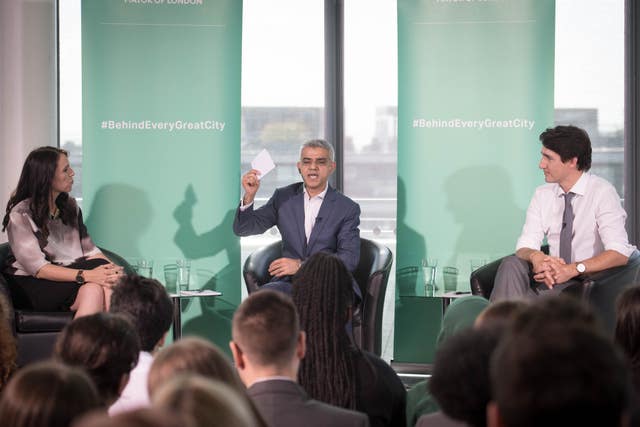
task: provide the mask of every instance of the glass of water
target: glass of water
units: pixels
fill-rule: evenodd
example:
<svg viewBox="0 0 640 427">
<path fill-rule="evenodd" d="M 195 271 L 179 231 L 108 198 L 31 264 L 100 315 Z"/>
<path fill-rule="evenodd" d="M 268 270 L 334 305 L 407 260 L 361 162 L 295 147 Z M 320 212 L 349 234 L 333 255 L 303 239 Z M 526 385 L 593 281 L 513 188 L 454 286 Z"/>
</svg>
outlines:
<svg viewBox="0 0 640 427">
<path fill-rule="evenodd" d="M 189 289 L 190 266 L 191 266 L 190 260 L 181 259 L 176 261 L 177 271 L 177 284 L 180 291 L 185 291 Z"/>
<path fill-rule="evenodd" d="M 153 270 L 153 260 L 145 259 L 138 259 L 136 263 L 136 271 L 138 275 L 143 276 L 148 278 L 152 278 Z"/>
<path fill-rule="evenodd" d="M 427 295 L 433 291 L 436 287 L 437 267 L 438 262 L 437 259 L 431 258 L 426 258 L 422 260 L 422 267 L 423 275 L 425 290 L 425 295 Z"/>
</svg>

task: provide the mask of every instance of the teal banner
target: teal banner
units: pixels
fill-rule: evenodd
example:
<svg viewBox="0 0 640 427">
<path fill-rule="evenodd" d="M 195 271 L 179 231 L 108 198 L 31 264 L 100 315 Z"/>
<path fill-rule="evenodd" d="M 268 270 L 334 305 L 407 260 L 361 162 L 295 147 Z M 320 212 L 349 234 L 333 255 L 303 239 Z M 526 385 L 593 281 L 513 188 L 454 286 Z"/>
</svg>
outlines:
<svg viewBox="0 0 640 427">
<path fill-rule="evenodd" d="M 166 284 L 169 290 L 175 290 L 171 270 L 178 259 L 192 260 L 189 288 L 219 290 L 224 296 L 216 298 L 194 298 L 183 303 L 183 333 L 207 336 L 226 350 L 229 338 L 231 314 L 240 301 L 241 289 L 239 240 L 232 233 L 233 212 L 239 201 L 238 181 L 240 160 L 240 114 L 242 1 L 234 0 L 82 0 L 83 148 L 83 189 L 85 221 L 96 243 L 134 262 L 141 258 L 153 261 L 153 277 Z"/>
<path fill-rule="evenodd" d="M 524 221 L 526 209 L 534 188 L 544 181 L 538 167 L 540 144 L 537 136 L 553 123 L 554 29 L 555 4 L 553 0 L 398 0 L 398 55 L 399 59 L 398 144 L 397 297 L 394 357 L 400 361 L 429 362 L 433 356 L 432 350 L 423 350 L 424 340 L 434 340 L 440 323 L 416 326 L 417 317 L 406 310 L 419 311 L 415 298 L 422 297 L 424 310 L 441 310 L 440 300 L 426 297 L 422 261 L 428 258 L 437 266 L 434 289 L 428 288 L 427 293 L 437 294 L 446 291 L 468 291 L 470 270 L 481 264 L 514 252 L 516 241 Z M 422 336 L 412 336 L 410 332 L 418 330 Z"/>
</svg>

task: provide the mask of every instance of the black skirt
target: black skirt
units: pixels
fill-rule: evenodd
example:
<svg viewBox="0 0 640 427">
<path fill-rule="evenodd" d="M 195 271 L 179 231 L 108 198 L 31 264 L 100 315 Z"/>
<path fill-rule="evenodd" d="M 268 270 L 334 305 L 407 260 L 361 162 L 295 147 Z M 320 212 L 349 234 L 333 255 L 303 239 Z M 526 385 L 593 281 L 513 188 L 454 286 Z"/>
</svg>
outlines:
<svg viewBox="0 0 640 427">
<path fill-rule="evenodd" d="M 80 285 L 75 282 L 62 282 L 36 278 L 32 276 L 25 276 L 5 274 L 9 286 L 14 307 L 17 309 L 22 309 L 46 312 L 64 311 L 68 311 L 75 301 Z M 109 262 L 104 259 L 98 258 L 96 259 L 84 260 L 76 262 L 66 267 L 81 270 L 90 270 Z"/>
</svg>

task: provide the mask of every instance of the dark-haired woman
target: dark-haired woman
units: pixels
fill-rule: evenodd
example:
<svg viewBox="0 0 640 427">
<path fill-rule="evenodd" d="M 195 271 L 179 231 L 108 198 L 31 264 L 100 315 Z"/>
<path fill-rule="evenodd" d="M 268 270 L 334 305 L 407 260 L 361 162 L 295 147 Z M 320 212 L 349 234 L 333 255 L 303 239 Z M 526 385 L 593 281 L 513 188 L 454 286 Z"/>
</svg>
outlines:
<svg viewBox="0 0 640 427">
<path fill-rule="evenodd" d="M 353 300 L 352 276 L 339 258 L 328 253 L 316 253 L 304 263 L 293 278 L 293 299 L 300 316 L 301 329 L 307 333 L 307 354 L 301 362 L 299 373 L 299 383 L 312 398 L 337 406 L 360 411 L 368 415 L 371 427 L 395 426 L 406 427 L 406 392 L 402 383 L 391 367 L 377 356 L 360 350 L 354 345 L 347 331 L 346 325 L 351 319 Z"/>
<path fill-rule="evenodd" d="M 3 230 L 7 231 L 12 254 L 8 259 L 4 269 L 16 308 L 32 309 L 39 311 L 76 311 L 76 317 L 101 311 L 107 309 L 112 287 L 121 275 L 122 269 L 109 261 L 93 243 L 82 221 L 82 214 L 75 200 L 69 196 L 73 183 L 74 172 L 70 166 L 66 151 L 53 147 L 41 147 L 32 151 L 25 161 L 16 190 L 9 200 L 3 222 Z"/>
</svg>

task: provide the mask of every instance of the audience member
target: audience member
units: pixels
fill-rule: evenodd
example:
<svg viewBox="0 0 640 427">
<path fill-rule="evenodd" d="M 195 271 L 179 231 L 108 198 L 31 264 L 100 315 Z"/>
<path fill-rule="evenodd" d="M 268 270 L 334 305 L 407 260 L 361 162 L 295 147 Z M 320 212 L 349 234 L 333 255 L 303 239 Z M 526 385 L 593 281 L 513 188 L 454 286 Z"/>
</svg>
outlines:
<svg viewBox="0 0 640 427">
<path fill-rule="evenodd" d="M 91 380 L 82 370 L 54 362 L 40 362 L 29 365 L 17 372 L 12 378 L 3 392 L 0 399 L 0 424 L 4 427 L 68 427 L 76 417 L 101 407 L 101 403 L 96 389 Z"/>
<path fill-rule="evenodd" d="M 192 374 L 185 374 L 177 377 L 162 385 L 152 397 L 152 401 L 155 406 L 175 412 L 185 418 L 187 425 L 194 427 L 256 427 L 260 425 L 256 420 L 253 412 L 246 400 L 239 395 L 236 389 L 219 381 Z"/>
<path fill-rule="evenodd" d="M 438 403 L 442 411 L 420 417 L 417 427 L 435 426 L 439 427 L 450 426 L 486 427 L 486 407 L 491 399 L 489 369 L 491 356 L 500 339 L 502 327 L 492 330 L 487 328 L 482 330 L 470 329 L 462 331 L 451 337 L 439 347 L 435 357 L 433 373 L 428 385 L 431 393 Z"/>
<path fill-rule="evenodd" d="M 528 307 L 516 316 L 511 326 L 495 351 L 491 361 L 492 402 L 487 407 L 487 422 L 489 426 L 513 427 L 578 425 L 583 426 L 623 426 L 628 413 L 631 387 L 628 369 L 622 354 L 605 335 L 592 313 L 577 301 L 566 297 L 543 300 Z"/>
<path fill-rule="evenodd" d="M 54 358 L 66 364 L 84 368 L 93 380 L 99 392 L 103 404 L 108 407 L 117 399 L 127 383 L 130 372 L 137 362 L 140 349 L 139 339 L 130 321 L 122 315 L 102 312 L 74 319 L 70 324 L 65 327 L 57 340 L 54 350 Z"/>
<path fill-rule="evenodd" d="M 513 320 L 519 311 L 527 307 L 527 302 L 524 300 L 503 300 L 491 304 L 484 309 L 477 317 L 474 323 L 474 328 L 500 328 L 505 327 Z"/>
<path fill-rule="evenodd" d="M 309 398 L 305 391 L 296 383 L 300 362 L 305 354 L 306 348 L 305 333 L 300 330 L 299 319 L 295 307 L 290 298 L 276 291 L 264 290 L 249 296 L 234 313 L 232 332 L 233 339 L 230 344 L 236 367 L 242 380 L 248 388 L 248 393 L 269 426 L 273 427 L 280 426 L 284 427 L 304 425 L 308 427 L 321 426 L 369 426 L 368 419 L 364 414 L 329 405 Z"/>
<path fill-rule="evenodd" d="M 141 349 L 137 364 L 130 374 L 129 380 L 120 397 L 109 409 L 110 415 L 137 408 L 149 406 L 147 379 L 152 360 L 152 353 L 162 346 L 172 321 L 172 303 L 164 287 L 156 280 L 134 275 L 124 277 L 114 289 L 111 298 L 110 312 L 123 314 L 130 318 L 139 336 Z"/>
<path fill-rule="evenodd" d="M 640 286 L 632 286 L 623 291 L 618 298 L 616 308 L 616 317 L 615 340 L 625 353 L 631 365 L 632 379 L 637 394 L 640 393 Z"/>
<path fill-rule="evenodd" d="M 8 381 L 11 374 L 15 371 L 17 354 L 16 341 L 11 330 L 11 311 L 5 295 L 0 291 L 0 393 Z"/>
<path fill-rule="evenodd" d="M 347 331 L 347 325 L 351 319 L 354 295 L 351 285 L 352 277 L 340 259 L 331 254 L 321 252 L 310 257 L 301 267 L 293 279 L 293 299 L 300 316 L 301 327 L 306 333 L 308 344 L 307 353 L 300 366 L 299 377 L 300 384 L 312 398 L 334 405 L 367 413 L 371 426 L 406 426 L 405 408 L 406 394 L 403 384 L 390 366 L 373 354 L 361 351 L 354 345 Z"/>
<path fill-rule="evenodd" d="M 482 311 L 486 309 L 489 303 L 486 299 L 479 296 L 466 296 L 456 299 L 448 306 L 443 317 L 441 328 L 436 341 L 436 348 L 439 348 L 446 340 L 459 332 L 472 327 L 477 317 Z M 407 393 L 406 415 L 407 419 L 407 427 L 414 427 L 421 416 L 439 411 L 440 408 L 428 389 L 428 385 L 429 379 L 416 383 Z"/>
<path fill-rule="evenodd" d="M 92 413 L 81 418 L 73 424 L 73 427 L 193 427 L 178 415 L 162 408 L 141 408 L 123 412 L 111 416 L 101 413 Z"/>
<path fill-rule="evenodd" d="M 181 374 L 195 374 L 213 380 L 219 381 L 228 385 L 235 390 L 242 400 L 250 407 L 259 426 L 267 426 L 247 394 L 246 389 L 226 355 L 212 343 L 201 338 L 193 337 L 186 337 L 164 348 L 156 355 L 151 366 L 148 377 L 148 386 L 149 394 L 152 399 L 162 385 Z"/>
</svg>

